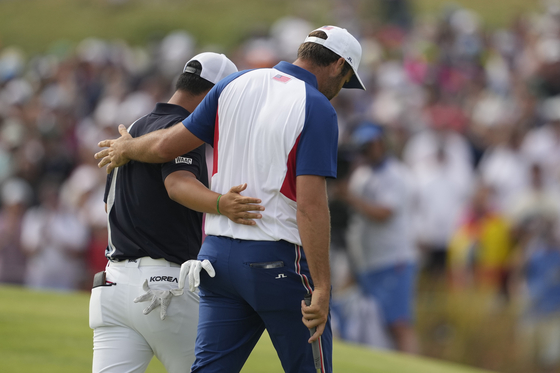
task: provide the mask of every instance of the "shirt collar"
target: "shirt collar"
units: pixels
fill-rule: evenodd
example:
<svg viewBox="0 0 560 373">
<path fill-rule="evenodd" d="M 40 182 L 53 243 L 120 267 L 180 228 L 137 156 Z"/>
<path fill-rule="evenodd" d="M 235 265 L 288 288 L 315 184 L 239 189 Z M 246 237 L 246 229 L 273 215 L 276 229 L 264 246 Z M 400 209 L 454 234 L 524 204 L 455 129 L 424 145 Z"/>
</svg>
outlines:
<svg viewBox="0 0 560 373">
<path fill-rule="evenodd" d="M 173 104 L 165 103 L 157 103 L 155 108 L 152 113 L 155 114 L 163 115 L 174 114 L 178 116 L 186 117 L 190 115 L 191 113 L 187 110 L 181 106 Z"/>
<path fill-rule="evenodd" d="M 293 76 L 301 80 L 302 80 L 311 85 L 318 90 L 318 85 L 316 77 L 314 74 L 300 67 L 284 61 L 279 62 L 274 68 L 285 73 Z"/>
</svg>

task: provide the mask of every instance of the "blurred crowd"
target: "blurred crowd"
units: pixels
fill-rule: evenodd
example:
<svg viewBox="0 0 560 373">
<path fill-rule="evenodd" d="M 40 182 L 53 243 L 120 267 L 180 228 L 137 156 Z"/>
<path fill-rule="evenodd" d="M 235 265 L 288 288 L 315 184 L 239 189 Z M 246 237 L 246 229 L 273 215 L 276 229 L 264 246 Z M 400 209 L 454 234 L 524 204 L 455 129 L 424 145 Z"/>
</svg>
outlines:
<svg viewBox="0 0 560 373">
<path fill-rule="evenodd" d="M 368 91 L 344 90 L 332 101 L 338 113 L 340 133 L 339 179 L 329 181 L 332 227 L 333 321 L 340 338 L 379 347 L 419 352 L 414 331 L 414 318 L 396 315 L 405 305 L 385 306 L 382 294 L 367 288 L 365 275 L 384 276 L 379 282 L 389 287 L 404 275 L 411 284 L 398 289 L 413 305 L 419 279 L 423 276 L 450 292 L 472 289 L 492 295 L 498 303 L 524 299 L 524 318 L 538 347 L 538 359 L 544 367 L 560 363 L 560 5 L 548 2 L 537 12 L 520 15 L 504 29 L 489 29 L 483 21 L 485 16 L 453 5 L 432 16 L 414 16 L 406 0 L 382 0 L 374 10 L 368 1 L 333 1 L 332 21 L 358 37 L 364 50 L 359 72 Z M 298 45 L 316 25 L 298 17 L 285 17 L 275 22 L 268 30 L 256 30 L 232 51 L 200 45 L 187 31 L 176 31 L 142 46 L 133 46 L 121 40 L 85 39 L 75 46 L 58 42 L 43 54 L 28 57 L 16 47 L 0 48 L 0 282 L 32 287 L 64 290 L 89 289 L 93 273 L 104 269 L 107 235 L 103 196 L 106 175 L 93 158 L 99 140 L 117 137 L 117 124 L 129 124 L 152 109 L 156 102 L 167 101 L 184 63 L 197 52 L 208 50 L 227 53 L 240 69 L 269 67 L 281 60 L 294 61 Z"/>
</svg>

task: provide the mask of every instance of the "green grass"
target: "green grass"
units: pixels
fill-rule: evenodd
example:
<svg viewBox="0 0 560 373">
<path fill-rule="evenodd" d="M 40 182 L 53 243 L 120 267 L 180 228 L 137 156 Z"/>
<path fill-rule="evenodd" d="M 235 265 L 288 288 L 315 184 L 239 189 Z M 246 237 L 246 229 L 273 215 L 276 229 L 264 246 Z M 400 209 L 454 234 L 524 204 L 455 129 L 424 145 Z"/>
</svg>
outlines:
<svg viewBox="0 0 560 373">
<path fill-rule="evenodd" d="M 22 288 L 5 286 L 0 288 L 0 368 L 1 373 L 78 373 L 91 371 L 92 342 L 92 332 L 88 326 L 88 311 L 89 293 L 71 293 L 37 292 Z M 335 340 L 333 362 L 335 372 L 344 373 L 480 373 L 484 371 L 435 360 L 409 356 L 391 352 L 381 352 Z M 282 373 L 281 365 L 266 333 L 256 347 L 242 371 L 244 373 Z M 148 373 L 165 373 L 162 364 L 154 358 L 148 369 Z"/>
<path fill-rule="evenodd" d="M 300 16 L 317 25 L 331 22 L 331 0 L 187 0 L 131 0 L 117 5 L 108 0 L 0 0 L 0 46 L 19 46 L 29 53 L 43 52 L 54 46 L 55 42 L 65 41 L 74 44 L 87 37 L 97 37 L 110 40 L 123 39 L 133 44 L 144 44 L 152 38 L 164 35 L 172 30 L 181 29 L 189 31 L 201 45 L 219 45 L 226 49 L 236 46 L 249 33 L 266 30 L 274 20 L 286 15 Z M 539 8 L 539 0 L 457 0 L 453 2 L 478 11 L 484 22 L 492 27 L 506 26 L 515 15 Z M 411 0 L 414 9 L 421 14 L 439 12 L 449 0 Z M 359 14 L 370 20 L 376 16 L 369 6 L 369 11 Z"/>
</svg>

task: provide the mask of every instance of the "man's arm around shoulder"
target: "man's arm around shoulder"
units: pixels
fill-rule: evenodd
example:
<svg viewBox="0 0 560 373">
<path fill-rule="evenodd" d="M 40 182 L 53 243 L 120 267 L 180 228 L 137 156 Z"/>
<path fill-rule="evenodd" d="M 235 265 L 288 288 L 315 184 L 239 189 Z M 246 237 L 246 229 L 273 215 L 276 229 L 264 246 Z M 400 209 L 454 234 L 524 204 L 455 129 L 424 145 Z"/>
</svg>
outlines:
<svg viewBox="0 0 560 373">
<path fill-rule="evenodd" d="M 114 168 L 122 166 L 132 160 L 148 163 L 162 163 L 170 161 L 176 157 L 189 152 L 202 145 L 203 141 L 194 136 L 181 122 L 169 128 L 151 132 L 137 138 L 133 138 L 128 132 L 124 125 L 119 125 L 119 132 L 121 137 L 111 140 L 103 140 L 97 146 L 107 148 L 95 154 L 95 159 L 101 159 L 98 165 L 101 168 L 107 164 L 107 173 L 110 173 Z"/>
</svg>

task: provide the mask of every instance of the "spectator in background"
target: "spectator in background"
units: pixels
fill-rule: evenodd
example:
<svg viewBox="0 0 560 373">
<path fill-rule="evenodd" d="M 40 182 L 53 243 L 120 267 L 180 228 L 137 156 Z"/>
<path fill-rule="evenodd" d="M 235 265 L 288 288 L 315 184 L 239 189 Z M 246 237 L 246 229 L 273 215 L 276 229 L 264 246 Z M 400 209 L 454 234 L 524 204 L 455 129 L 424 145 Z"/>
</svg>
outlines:
<svg viewBox="0 0 560 373">
<path fill-rule="evenodd" d="M 428 128 L 420 131 L 411 137 L 405 147 L 403 155 L 403 160 L 411 169 L 415 175 L 423 173 L 426 165 L 433 164 L 437 159 L 442 148 L 451 167 L 454 172 L 451 176 L 460 184 L 468 183 L 473 177 L 473 168 L 474 162 L 471 148 L 467 139 L 461 132 L 466 124 L 466 119 L 460 108 L 451 105 L 436 103 L 426 109 L 428 121 Z"/>
<path fill-rule="evenodd" d="M 531 161 L 539 163 L 543 170 L 544 181 L 547 186 L 558 188 L 560 185 L 560 95 L 542 101 L 542 113 L 546 123 L 539 127 L 531 129 L 527 134 L 522 144 L 522 151 Z"/>
<path fill-rule="evenodd" d="M 17 178 L 10 178 L 3 184 L 1 197 L 2 207 L 0 210 L 0 283 L 16 284 L 21 285 L 24 283 L 24 276 L 26 265 L 26 257 L 21 247 L 20 236 L 23 216 L 27 207 L 31 203 L 32 193 L 31 187 L 24 180 Z"/>
<path fill-rule="evenodd" d="M 108 233 L 107 230 L 107 215 L 105 211 L 104 205 L 98 202 L 103 199 L 106 180 L 104 174 L 100 172 L 89 152 L 86 159 L 80 158 L 80 162 L 63 184 L 60 191 L 61 199 L 61 203 L 75 213 L 75 215 L 79 222 L 88 228 L 90 233 L 84 257 L 86 269 L 86 273 L 83 277 L 87 279 L 93 278 L 95 273 L 105 270 L 107 263 L 105 256 L 105 250 L 107 246 Z M 84 290 L 90 290 L 90 281 L 86 281 Z M 87 154 L 79 154 L 85 157 Z M 83 149 L 90 149 L 85 147 Z"/>
<path fill-rule="evenodd" d="M 531 46 L 533 50 L 535 62 L 534 73 L 530 82 L 536 94 L 542 98 L 552 97 L 560 95 L 560 41 L 554 33 L 554 28 L 557 27 L 557 20 L 551 19 L 558 16 L 552 8 L 555 1 L 549 1 L 549 10 L 548 14 L 544 14 L 540 21 L 543 23 L 539 27 L 540 34 L 535 35 Z"/>
<path fill-rule="evenodd" d="M 331 283 L 334 291 L 347 286 L 351 275 L 351 267 L 348 262 L 346 238 L 346 233 L 349 217 L 349 207 L 344 197 L 346 192 L 351 164 L 352 164 L 352 152 L 348 149 L 339 148 L 337 160 L 337 179 L 328 179 L 327 183 L 328 199 L 331 222 L 331 232 L 330 251 L 331 263 L 336 261 L 337 265 L 331 269 Z"/>
<path fill-rule="evenodd" d="M 523 341 L 526 345 L 526 350 L 537 363 L 543 372 L 556 372 L 560 365 L 560 242 L 555 227 L 557 220 L 545 215 L 538 215 L 526 222 L 526 231 L 530 236 L 528 243 L 524 249 L 525 260 L 521 270 L 524 275 L 528 292 L 528 301 L 523 328 Z"/>
<path fill-rule="evenodd" d="M 391 25 L 397 26 L 403 29 L 409 29 L 413 22 L 412 12 L 411 5 L 410 1 L 406 0 L 378 0 L 380 7 L 381 14 L 385 22 Z"/>
<path fill-rule="evenodd" d="M 510 208 L 514 204 L 519 193 L 526 189 L 530 181 L 530 163 L 527 157 L 521 150 L 521 144 L 524 138 L 525 130 L 518 125 L 514 126 L 501 126 L 497 129 L 496 136 L 500 138 L 495 139 L 483 155 L 478 168 L 481 179 L 485 184 L 491 186 L 495 193 L 495 200 L 496 208 L 502 213 L 507 213 Z"/>
<path fill-rule="evenodd" d="M 414 217 L 415 237 L 423 253 L 424 265 L 429 274 L 438 276 L 444 273 L 449 241 L 458 224 L 461 212 L 470 197 L 474 173 L 473 166 L 473 158 L 468 140 L 461 132 L 466 124 L 466 119 L 460 108 L 455 105 L 445 103 L 441 100 L 440 93 L 432 92 L 432 101 L 425 110 L 428 126 L 429 127 L 414 134 L 404 146 L 403 161 L 411 168 L 414 182 Z"/>
<path fill-rule="evenodd" d="M 460 214 L 467 202 L 470 193 L 471 185 L 470 180 L 457 178 L 449 157 L 448 151 L 444 146 L 439 146 L 435 157 L 426 161 L 421 172 L 415 173 L 414 184 L 414 223 L 417 242 L 423 255 L 423 265 L 428 275 L 433 276 L 435 281 L 439 281 L 441 276 L 445 274 L 448 250 L 448 244 L 459 222 Z"/>
<path fill-rule="evenodd" d="M 385 324 L 394 342 L 395 348 L 403 352 L 416 353 L 418 349 L 414 325 L 413 305 L 416 281 L 417 254 L 412 237 L 410 202 L 410 181 L 408 171 L 402 163 L 389 155 L 382 127 L 369 123 L 365 123 L 357 127 L 353 134 L 353 142 L 362 152 L 364 162 L 354 170 L 350 177 L 346 199 L 353 211 L 349 224 L 347 241 L 353 267 L 357 275 L 358 282 L 364 294 L 373 298 L 379 306 Z"/>
<path fill-rule="evenodd" d="M 481 182 L 476 188 L 471 201 L 463 215 L 458 227 L 454 233 L 449 245 L 448 268 L 452 286 L 457 289 L 474 288 L 492 293 L 503 292 L 505 288 L 509 256 L 511 249 L 510 227 L 505 216 L 495 211 L 491 203 L 493 190 Z"/>
<path fill-rule="evenodd" d="M 57 180 L 47 179 L 41 183 L 39 190 L 40 205 L 28 209 L 23 218 L 21 233 L 21 246 L 28 256 L 27 270 L 25 277 L 25 284 L 34 288 L 64 290 L 76 290 L 80 288 L 84 279 L 84 252 L 87 246 L 89 235 L 88 227 L 82 223 L 74 212 L 68 209 L 59 202 L 59 192 L 60 184 Z"/>
<path fill-rule="evenodd" d="M 539 163 L 533 163 L 530 167 L 530 182 L 527 187 L 515 195 L 508 211 L 508 216 L 514 227 L 522 227 L 525 222 L 529 221 L 535 217 L 542 216 L 551 219 L 555 219 L 560 213 L 560 191 L 555 187 L 546 184 L 546 175 L 544 167 Z"/>
<path fill-rule="evenodd" d="M 546 185 L 543 167 L 538 163 L 534 163 L 529 166 L 530 180 L 528 185 L 522 190 L 514 196 L 508 210 L 508 218 L 512 227 L 512 231 L 515 242 L 515 250 L 513 254 L 512 262 L 514 269 L 518 269 L 526 260 L 527 255 L 526 248 L 537 234 L 536 229 L 542 225 L 540 221 L 555 222 L 556 226 L 554 226 L 550 229 L 560 229 L 558 222 L 558 218 L 560 215 L 560 192 L 555 188 Z M 510 288 L 517 290 L 519 287 L 521 274 L 517 273 L 512 278 Z"/>
<path fill-rule="evenodd" d="M 330 251 L 332 287 L 333 291 L 331 306 L 331 312 L 333 332 L 337 337 L 346 341 L 357 343 L 380 349 L 392 349 L 393 345 L 385 327 L 379 306 L 373 298 L 364 296 L 357 283 L 355 267 L 351 261 L 346 242 L 346 235 L 350 209 L 345 197 L 352 165 L 354 153 L 349 149 L 344 148 L 339 150 L 337 166 L 338 174 L 336 179 L 330 179 L 327 184 L 329 192 L 329 208 L 331 216 L 331 244 Z"/>
</svg>

